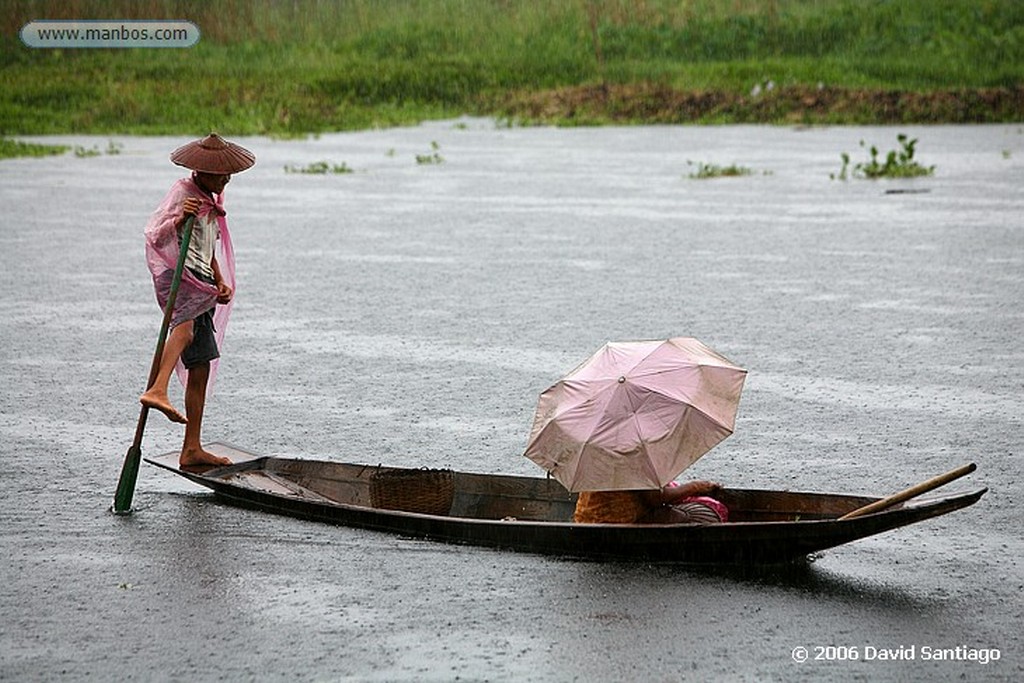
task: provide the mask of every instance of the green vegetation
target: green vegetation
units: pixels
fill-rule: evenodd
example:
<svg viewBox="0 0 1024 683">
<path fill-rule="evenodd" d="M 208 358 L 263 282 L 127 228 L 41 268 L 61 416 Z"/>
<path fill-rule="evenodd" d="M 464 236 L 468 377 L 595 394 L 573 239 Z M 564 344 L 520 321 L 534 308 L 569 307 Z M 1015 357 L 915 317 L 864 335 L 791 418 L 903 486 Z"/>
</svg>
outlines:
<svg viewBox="0 0 1024 683">
<path fill-rule="evenodd" d="M 444 162 L 444 158 L 439 154 L 440 145 L 435 141 L 432 141 L 431 145 L 433 150 L 431 154 L 416 155 L 416 163 L 422 165 L 439 164 Z"/>
<path fill-rule="evenodd" d="M 67 152 L 70 147 L 61 145 L 47 145 L 18 141 L 5 138 L 0 138 L 0 159 L 4 159 L 20 157 L 36 157 L 61 155 Z"/>
<path fill-rule="evenodd" d="M 5 5 L 0 60 L 5 85 L 0 91 L 0 134 L 92 133 L 199 134 L 215 129 L 225 134 L 303 135 L 314 132 L 398 125 L 465 114 L 489 115 L 511 123 L 555 123 L 565 125 L 664 122 L 905 122 L 1018 121 L 1024 118 L 1024 3 L 1014 0 L 378 0 L 259 2 L 236 0 L 200 3 L 189 0 L 78 0 L 70 4 L 39 0 L 9 0 Z M 20 42 L 19 31 L 28 21 L 43 18 L 189 19 L 203 31 L 198 45 L 187 49 L 30 49 Z"/>
<path fill-rule="evenodd" d="M 699 162 L 697 165 L 697 170 L 689 174 L 688 178 L 697 179 L 706 179 L 722 177 L 735 177 L 749 175 L 753 174 L 753 170 L 747 167 L 739 166 L 735 164 L 724 166 Z M 694 165 L 689 160 L 687 165 Z"/>
<path fill-rule="evenodd" d="M 851 176 L 868 179 L 889 178 L 903 178 L 929 176 L 934 173 L 935 166 L 924 167 L 914 160 L 915 149 L 918 139 L 909 139 L 905 134 L 898 134 L 897 139 L 901 148 L 897 150 L 890 150 L 887 154 L 883 163 L 878 161 L 878 148 L 872 145 L 869 149 L 870 158 L 868 162 L 854 164 Z M 841 154 L 842 166 L 838 175 L 831 175 L 831 179 L 847 180 L 850 175 L 849 170 L 850 155 L 845 152 Z M 860 146 L 865 148 L 865 143 L 862 139 Z"/>
<path fill-rule="evenodd" d="M 74 151 L 74 155 L 78 158 L 86 158 L 98 156 L 103 154 L 112 155 L 116 155 L 120 154 L 123 146 L 113 141 L 109 141 L 105 152 L 94 145 L 91 149 L 80 146 L 75 146 Z"/>
<path fill-rule="evenodd" d="M 331 164 L 326 161 L 314 162 L 303 167 L 299 167 L 294 165 L 286 165 L 284 169 L 286 173 L 311 174 L 347 174 L 355 172 L 352 168 L 348 166 L 346 162 L 339 164 Z"/>
<path fill-rule="evenodd" d="M 0 158 L 55 156 L 64 154 L 71 148 L 64 145 L 47 145 L 17 141 L 4 138 L 0 138 Z M 95 144 L 92 148 L 86 148 L 82 146 L 74 146 L 73 151 L 74 156 L 78 158 L 88 158 L 104 155 L 119 155 L 124 145 L 110 140 L 106 149 L 101 151 Z"/>
</svg>

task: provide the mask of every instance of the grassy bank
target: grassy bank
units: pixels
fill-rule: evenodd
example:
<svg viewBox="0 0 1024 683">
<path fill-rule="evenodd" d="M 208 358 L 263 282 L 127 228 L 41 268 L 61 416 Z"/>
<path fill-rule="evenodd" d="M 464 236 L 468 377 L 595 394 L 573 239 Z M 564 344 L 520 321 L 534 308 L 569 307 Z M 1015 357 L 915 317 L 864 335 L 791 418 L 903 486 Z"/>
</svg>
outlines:
<svg viewBox="0 0 1024 683">
<path fill-rule="evenodd" d="M 1018 121 L 1024 119 L 1024 3 L 1014 0 L 453 0 L 248 3 L 238 0 L 201 4 L 184 0 L 43 2 L 8 1 L 0 62 L 5 86 L 0 91 L 0 134 L 89 133 L 201 133 L 213 128 L 229 134 L 290 134 L 404 124 L 467 113 L 492 115 L 525 122 L 585 124 L 610 122 L 749 122 Z M 17 33 L 26 22 L 40 18 L 189 19 L 201 28 L 202 40 L 192 49 L 43 50 L 24 47 Z"/>
</svg>

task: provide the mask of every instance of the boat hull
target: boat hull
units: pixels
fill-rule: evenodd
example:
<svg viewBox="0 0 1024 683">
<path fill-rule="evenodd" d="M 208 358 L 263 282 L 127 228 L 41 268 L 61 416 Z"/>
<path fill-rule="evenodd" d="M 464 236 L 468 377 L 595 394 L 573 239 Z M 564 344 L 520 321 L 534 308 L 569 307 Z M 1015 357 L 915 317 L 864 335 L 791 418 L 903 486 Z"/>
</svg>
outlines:
<svg viewBox="0 0 1024 683">
<path fill-rule="evenodd" d="M 318 461 L 263 457 L 222 444 L 207 446 L 232 458 L 235 465 L 192 472 L 178 469 L 175 453 L 147 460 L 211 490 L 221 499 L 230 504 L 298 518 L 446 542 L 508 549 L 524 552 L 612 560 L 733 565 L 772 565 L 804 560 L 810 554 L 961 509 L 978 501 L 986 490 L 978 490 L 844 520 L 837 518 L 878 498 L 832 494 L 726 488 L 722 495 L 734 522 L 711 525 L 574 524 L 571 519 L 575 496 L 550 479 L 455 472 L 455 492 L 449 514 L 430 514 L 372 507 L 369 501 L 370 484 L 377 467 Z"/>
</svg>

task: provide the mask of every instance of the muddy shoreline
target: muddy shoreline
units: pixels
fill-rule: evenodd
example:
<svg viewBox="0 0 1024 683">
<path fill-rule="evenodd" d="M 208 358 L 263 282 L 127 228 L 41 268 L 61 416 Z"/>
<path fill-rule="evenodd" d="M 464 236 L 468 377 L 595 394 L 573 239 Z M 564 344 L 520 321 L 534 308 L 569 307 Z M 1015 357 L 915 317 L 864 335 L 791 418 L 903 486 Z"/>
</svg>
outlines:
<svg viewBox="0 0 1024 683">
<path fill-rule="evenodd" d="M 690 124 L 709 123 L 732 124 L 859 124 L 863 125 L 1004 123 L 1024 121 L 1024 87 L 921 91 L 852 89 L 824 86 L 777 86 L 767 83 L 748 93 L 721 91 L 688 91 L 655 84 L 606 84 L 570 87 L 538 92 L 524 92 L 505 95 L 488 102 L 486 109 L 517 122 L 559 125 L 642 124 Z"/>
</svg>

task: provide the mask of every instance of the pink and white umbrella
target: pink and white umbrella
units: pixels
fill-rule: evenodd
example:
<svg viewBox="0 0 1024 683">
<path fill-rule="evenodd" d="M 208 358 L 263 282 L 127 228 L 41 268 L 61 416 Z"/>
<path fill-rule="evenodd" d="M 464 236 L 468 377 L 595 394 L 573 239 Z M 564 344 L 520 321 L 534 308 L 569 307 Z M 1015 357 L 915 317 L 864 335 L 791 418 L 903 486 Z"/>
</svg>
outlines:
<svg viewBox="0 0 1024 683">
<path fill-rule="evenodd" d="M 694 338 L 673 338 L 668 340 L 609 343 L 541 395 L 525 455 L 550 473 L 570 491 L 649 489 L 661 488 L 734 431 L 735 420 L 746 371 Z"/>
</svg>

